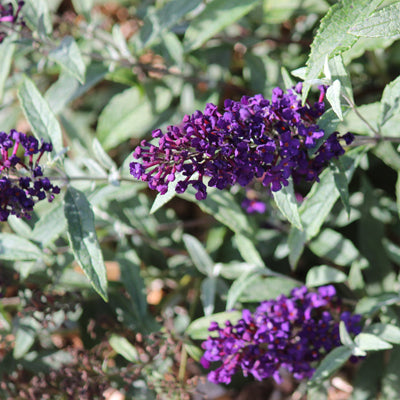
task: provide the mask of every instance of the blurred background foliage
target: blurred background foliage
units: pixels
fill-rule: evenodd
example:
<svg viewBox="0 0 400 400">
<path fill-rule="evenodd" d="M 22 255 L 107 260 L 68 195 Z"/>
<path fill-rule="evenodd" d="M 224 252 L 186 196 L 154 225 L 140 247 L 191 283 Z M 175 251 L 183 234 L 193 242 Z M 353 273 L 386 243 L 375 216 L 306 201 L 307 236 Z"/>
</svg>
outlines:
<svg viewBox="0 0 400 400">
<path fill-rule="evenodd" d="M 247 197 L 267 201 L 267 213 L 249 215 L 239 206 L 246 193 L 236 187 L 221 193 L 213 192 L 203 204 L 196 201 L 192 192 L 175 197 L 167 204 L 153 204 L 156 195 L 128 174 L 133 149 L 156 128 L 179 123 L 185 115 L 204 108 L 208 101 L 222 106 L 225 99 L 260 93 L 269 98 L 274 87 L 287 85 L 291 72 L 305 65 L 318 24 L 334 1 L 316 0 L 212 0 L 130 1 L 104 0 L 31 0 L 23 7 L 27 29 L 0 44 L 0 129 L 28 132 L 33 128 L 29 108 L 36 104 L 35 97 L 20 90 L 28 75 L 60 124 L 67 156 L 50 166 L 62 186 L 85 193 L 88 203 L 82 203 L 83 214 L 93 209 L 95 228 L 107 275 L 106 303 L 95 291 L 77 263 L 67 235 L 77 234 L 67 220 L 63 196 L 49 204 L 39 204 L 31 221 L 12 218 L 1 226 L 0 241 L 0 360 L 0 397 L 7 399 L 113 399 L 117 392 L 121 399 L 188 398 L 210 390 L 203 382 L 205 374 L 197 362 L 200 356 L 199 339 L 206 338 L 210 316 L 233 308 L 252 307 L 258 302 L 272 298 L 306 282 L 310 287 L 335 282 L 340 294 L 368 318 L 399 326 L 399 301 L 400 229 L 396 182 L 400 166 L 400 159 L 395 146 L 383 141 L 361 159 L 349 186 L 349 217 L 339 200 L 321 221 L 320 228 L 295 258 L 288 240 L 291 227 L 263 187 L 257 185 L 247 191 Z M 351 81 L 358 110 L 373 125 L 377 124 L 382 93 L 386 85 L 397 77 L 400 68 L 399 43 L 393 38 L 362 38 L 342 56 Z M 373 399 L 383 390 L 383 399 L 398 399 L 398 348 L 389 353 L 374 353 L 359 367 L 346 367 L 338 377 L 353 390 L 352 399 Z M 262 394 L 277 392 L 281 398 L 302 398 L 307 388 L 288 379 L 285 387 L 263 382 Z M 369 128 L 350 109 L 338 126 L 338 131 L 370 136 Z M 232 395 L 242 400 L 253 383 L 240 377 L 232 385 Z M 350 392 L 328 383 L 308 398 L 323 398 L 337 390 L 345 399 Z M 397 115 L 385 127 L 390 136 L 399 137 Z M 311 185 L 298 188 L 298 202 L 309 193 Z M 328 186 L 319 194 L 323 200 L 330 196 Z M 221 314 L 220 322 L 231 314 Z"/>
</svg>

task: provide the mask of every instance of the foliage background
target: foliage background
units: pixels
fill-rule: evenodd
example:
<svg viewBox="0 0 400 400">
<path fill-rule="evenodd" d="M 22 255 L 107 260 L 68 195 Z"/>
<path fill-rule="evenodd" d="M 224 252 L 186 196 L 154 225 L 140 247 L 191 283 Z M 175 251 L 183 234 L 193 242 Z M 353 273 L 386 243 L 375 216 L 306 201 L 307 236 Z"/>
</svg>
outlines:
<svg viewBox="0 0 400 400">
<path fill-rule="evenodd" d="M 38 204 L 30 221 L 11 218 L 0 227 L 0 318 L 1 396 L 8 398 L 103 398 L 112 387 L 127 399 L 183 398 L 198 389 L 198 378 L 206 375 L 199 365 L 200 341 L 206 338 L 209 321 L 232 319 L 231 308 L 252 307 L 304 283 L 311 287 L 334 282 L 341 296 L 365 318 L 365 333 L 371 333 L 369 344 L 343 343 L 346 348 L 367 350 L 368 355 L 359 366 L 345 367 L 340 375 L 351 387 L 353 399 L 399 399 L 399 267 L 400 263 L 399 182 L 400 158 L 396 147 L 399 142 L 399 29 L 393 17 L 400 8 L 396 1 L 244 0 L 98 1 L 27 0 L 23 12 L 27 27 L 20 33 L 11 33 L 0 46 L 0 129 L 6 132 L 13 128 L 52 140 L 56 154 L 47 161 L 47 173 L 64 188 L 54 203 Z M 179 123 L 184 115 L 203 109 L 208 101 L 222 106 L 224 99 L 260 93 L 269 98 L 274 86 L 286 87 L 299 78 L 310 84 L 339 82 L 339 92 L 331 94 L 332 108 L 324 117 L 324 130 L 359 134 L 358 143 L 337 165 L 324 172 L 319 183 L 297 188 L 303 202 L 290 201 L 290 193 L 272 197 L 264 188 L 254 187 L 251 192 L 268 202 L 265 215 L 248 215 L 240 206 L 245 191 L 235 187 L 225 192 L 211 191 L 206 201 L 198 202 L 190 191 L 182 195 L 157 196 L 129 175 L 130 155 L 142 138 L 149 138 L 152 129 Z M 290 382 L 290 389 L 274 388 L 290 399 L 294 391 L 314 399 L 332 397 L 332 387 L 327 378 L 347 360 L 323 365 L 313 387 Z M 249 385 L 250 381 L 238 378 L 230 387 L 238 393 Z"/>
</svg>

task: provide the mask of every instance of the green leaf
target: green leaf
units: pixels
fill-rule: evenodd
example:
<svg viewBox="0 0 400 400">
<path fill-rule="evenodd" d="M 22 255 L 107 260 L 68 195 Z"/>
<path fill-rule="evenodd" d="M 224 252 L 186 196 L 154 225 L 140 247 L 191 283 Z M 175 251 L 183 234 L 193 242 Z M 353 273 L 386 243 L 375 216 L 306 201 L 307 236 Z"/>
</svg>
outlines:
<svg viewBox="0 0 400 400">
<path fill-rule="evenodd" d="M 223 312 L 200 318 L 194 321 L 190 324 L 186 330 L 186 334 L 188 334 L 192 339 L 197 340 L 201 340 L 206 339 L 210 336 L 212 336 L 212 332 L 208 331 L 208 329 L 210 326 L 211 322 L 216 322 L 223 326 L 226 321 L 230 321 L 233 324 L 237 323 L 240 319 L 242 317 L 242 313 L 239 311 L 231 311 L 229 312 Z"/>
<path fill-rule="evenodd" d="M 317 384 L 322 381 L 327 379 L 336 371 L 343 365 L 344 365 L 352 354 L 352 349 L 348 347 L 344 346 L 340 346 L 331 351 L 322 361 L 319 366 L 316 370 L 309 384 Z"/>
<path fill-rule="evenodd" d="M 253 270 L 247 271 L 244 273 L 237 279 L 233 282 L 229 290 L 227 295 L 226 306 L 226 310 L 230 310 L 234 307 L 236 302 L 242 294 L 250 285 L 253 286 L 253 284 L 260 280 L 260 275 L 262 272 L 255 269 Z"/>
<path fill-rule="evenodd" d="M 390 355 L 390 359 L 388 363 L 385 368 L 382 383 L 382 399 L 389 400 L 398 400 L 400 391 L 400 371 L 399 367 L 400 363 L 400 348 L 396 347 L 391 351 Z"/>
<path fill-rule="evenodd" d="M 303 88 L 302 96 L 304 101 L 306 99 L 313 80 L 317 79 L 323 69 L 326 58 L 330 58 L 341 53 L 350 48 L 357 40 L 356 36 L 347 33 L 356 23 L 369 15 L 383 0 L 359 0 L 356 2 L 352 0 L 342 0 L 331 7 L 326 15 L 321 21 L 320 26 L 314 39 L 311 48 L 311 52 L 307 62 L 306 81 Z"/>
<path fill-rule="evenodd" d="M 15 39 L 13 35 L 5 38 L 0 45 L 0 54 L 2 55 L 0 61 L 0 101 L 2 101 L 4 93 L 4 89 L 6 81 L 10 72 L 11 65 L 14 53 L 15 48 L 15 44 L 13 42 Z"/>
<path fill-rule="evenodd" d="M 60 203 L 53 207 L 44 215 L 37 221 L 31 234 L 31 239 L 37 242 L 40 242 L 44 247 L 57 238 L 66 231 L 66 221 L 63 209 L 63 205 Z"/>
<path fill-rule="evenodd" d="M 96 137 L 93 139 L 92 148 L 93 152 L 97 160 L 101 165 L 104 168 L 110 171 L 114 171 L 117 170 L 117 165 L 105 151 Z"/>
<path fill-rule="evenodd" d="M 322 258 L 325 258 L 341 266 L 350 266 L 360 255 L 357 249 L 351 241 L 336 231 L 328 228 L 322 231 L 320 235 L 310 243 L 310 249 L 317 255 Z"/>
<path fill-rule="evenodd" d="M 69 36 L 65 36 L 62 40 L 59 46 L 49 52 L 48 57 L 57 63 L 63 68 L 77 78 L 79 82 L 84 83 L 85 79 L 86 67 L 81 55 L 79 48 L 75 41 L 73 37 Z"/>
<path fill-rule="evenodd" d="M 390 349 L 393 347 L 391 344 L 384 340 L 373 334 L 367 333 L 360 333 L 360 334 L 356 336 L 354 340 L 356 344 L 361 350 L 368 351 L 376 351 Z"/>
<path fill-rule="evenodd" d="M 293 186 L 292 180 L 289 180 L 288 186 L 284 187 L 280 190 L 276 192 L 271 192 L 273 193 L 273 197 L 277 206 L 282 213 L 292 225 L 301 230 L 303 229 L 299 215 L 297 202 L 294 191 Z"/>
<path fill-rule="evenodd" d="M 86 70 L 85 81 L 83 85 L 79 83 L 77 79 L 65 70 L 61 70 L 58 80 L 52 84 L 45 94 L 45 97 L 52 111 L 56 115 L 63 111 L 67 104 L 77 98 L 84 94 L 96 84 L 104 78 L 108 71 L 108 68 L 101 64 L 93 62 L 87 66 Z"/>
<path fill-rule="evenodd" d="M 389 5 L 373 13 L 372 15 L 351 27 L 349 33 L 356 36 L 371 37 L 384 37 L 386 38 L 399 35 L 400 33 L 400 21 L 398 17 L 400 10 L 400 4 L 399 2 Z"/>
<path fill-rule="evenodd" d="M 345 209 L 347 214 L 348 218 L 350 218 L 350 204 L 349 200 L 348 181 L 346 175 L 346 171 L 340 159 L 336 159 L 330 163 L 330 167 L 333 172 L 336 188 L 340 194 L 340 198 Z"/>
<path fill-rule="evenodd" d="M 163 194 L 158 193 L 154 201 L 150 210 L 150 214 L 154 213 L 160 209 L 171 200 L 175 197 L 176 193 L 174 188 L 170 182 L 167 192 Z"/>
<path fill-rule="evenodd" d="M 292 289 L 299 286 L 299 282 L 291 279 L 287 277 L 282 277 L 268 276 L 264 277 L 265 273 L 260 273 L 258 276 L 258 280 L 255 280 L 252 285 L 250 290 L 247 290 L 241 293 L 239 300 L 242 303 L 247 302 L 258 303 L 262 301 L 270 299 L 274 299 L 282 294 L 289 296 Z"/>
<path fill-rule="evenodd" d="M 94 0 L 72 0 L 72 3 L 74 8 L 78 15 L 79 14 L 83 14 L 87 20 L 90 20 L 91 11 L 93 6 Z"/>
<path fill-rule="evenodd" d="M 162 7 L 154 12 L 151 12 L 146 15 L 143 21 L 143 25 L 140 31 L 141 48 L 144 48 L 152 45 L 156 41 L 162 38 L 162 36 L 181 20 L 185 15 L 197 7 L 201 2 L 201 0 L 171 0 Z"/>
<path fill-rule="evenodd" d="M 185 34 L 184 41 L 184 47 L 186 52 L 194 50 L 198 48 L 213 36 L 238 20 L 251 11 L 256 6 L 260 4 L 260 0 L 214 0 L 206 4 L 206 5 L 202 12 L 192 20 Z"/>
<path fill-rule="evenodd" d="M 373 151 L 374 155 L 381 159 L 387 166 L 391 168 L 397 172 L 400 171 L 400 156 L 394 147 L 393 143 L 386 141 L 384 141 L 374 146 Z"/>
<path fill-rule="evenodd" d="M 107 286 L 106 269 L 104 263 L 102 254 L 95 230 L 94 219 L 94 215 L 90 204 L 83 193 L 76 189 L 69 187 L 65 195 L 64 213 L 67 220 L 68 235 L 71 247 L 77 261 L 95 289 L 106 302 L 107 300 Z"/>
<path fill-rule="evenodd" d="M 271 24 L 281 24 L 291 19 L 291 17 L 296 16 L 316 14 L 325 14 L 329 7 L 329 4 L 324 0 L 282 0 L 278 1 L 274 0 L 263 0 L 264 10 L 264 15 L 263 17 L 266 23 Z"/>
<path fill-rule="evenodd" d="M 237 203 L 234 197 L 227 191 L 223 191 L 212 188 L 207 188 L 208 194 L 206 200 L 198 201 L 195 197 L 195 190 L 190 187 L 187 191 L 179 196 L 192 202 L 199 206 L 203 211 L 212 216 L 217 220 L 228 227 L 234 232 L 247 237 L 252 237 L 254 233 L 254 229 L 248 217 Z"/>
<path fill-rule="evenodd" d="M 20 319 L 17 323 L 17 328 L 15 336 L 14 346 L 13 351 L 13 356 L 15 359 L 19 359 L 23 357 L 30 349 L 34 343 L 37 336 L 41 327 L 38 321 L 32 317 L 25 317 Z"/>
<path fill-rule="evenodd" d="M 18 95 L 24 114 L 28 121 L 36 138 L 39 140 L 43 138 L 44 141 L 51 141 L 57 154 L 63 150 L 62 138 L 62 134 L 60 126 L 52 111 L 51 111 L 47 102 L 42 96 L 32 81 L 27 77 L 25 77 L 18 91 Z"/>
<path fill-rule="evenodd" d="M 327 168 L 320 176 L 320 182 L 315 182 L 312 187 L 310 192 L 302 204 L 299 209 L 300 216 L 303 227 L 303 231 L 298 230 L 294 225 L 289 234 L 288 244 L 289 246 L 289 262 L 294 267 L 297 263 L 303 251 L 305 243 L 318 234 L 323 223 L 327 217 L 340 194 L 336 187 L 333 172 Z M 346 177 L 349 182 L 355 168 L 359 163 L 365 152 L 365 148 L 361 146 L 351 151 L 341 158 L 343 166 L 346 171 Z"/>
<path fill-rule="evenodd" d="M 289 73 L 286 68 L 282 66 L 281 69 L 281 74 L 284 84 L 285 88 L 288 89 L 294 86 L 295 84 L 295 82 L 291 77 Z"/>
<path fill-rule="evenodd" d="M 124 337 L 114 334 L 109 338 L 109 343 L 113 349 L 127 360 L 132 363 L 136 363 L 140 362 L 139 354 L 135 347 Z"/>
<path fill-rule="evenodd" d="M 340 321 L 339 328 L 340 340 L 343 345 L 349 348 L 353 349 L 354 347 L 354 343 L 348 331 L 344 322 L 345 321 Z"/>
<path fill-rule="evenodd" d="M 341 271 L 329 266 L 325 265 L 313 267 L 308 271 L 306 278 L 306 285 L 312 287 L 325 285 L 329 283 L 334 283 L 345 282 L 347 279 L 347 275 Z"/>
<path fill-rule="evenodd" d="M 7 220 L 8 225 L 9 225 L 14 232 L 20 236 L 24 237 L 31 240 L 31 236 L 32 230 L 30 226 L 24 219 L 16 217 L 15 215 L 10 215 Z"/>
<path fill-rule="evenodd" d="M 399 114 L 400 110 L 400 76 L 388 84 L 386 86 L 383 92 L 381 100 L 381 108 L 379 121 L 379 125 L 382 126 L 387 123 L 390 119 Z"/>
<path fill-rule="evenodd" d="M 49 8 L 47 0 L 31 0 L 25 2 L 22 12 L 24 17 L 24 20 L 30 28 L 38 31 L 40 37 L 44 37 L 52 32 L 52 25 Z"/>
<path fill-rule="evenodd" d="M 343 116 L 341 106 L 341 82 L 337 79 L 333 81 L 332 85 L 329 86 L 326 93 L 326 97 L 327 99 L 331 105 L 333 110 L 338 117 L 341 122 L 343 120 Z"/>
<path fill-rule="evenodd" d="M 379 398 L 379 395 L 381 387 L 381 380 L 384 369 L 384 362 L 383 358 L 384 354 L 382 351 L 377 353 L 369 353 L 367 357 L 362 362 L 357 371 L 355 378 L 352 382 L 354 389 L 351 399 L 354 400 L 373 400 Z"/>
<path fill-rule="evenodd" d="M 337 80 L 341 83 L 341 90 L 344 95 L 351 100 L 354 101 L 353 96 L 353 92 L 349 75 L 345 67 L 344 68 L 343 60 L 341 55 L 337 55 L 328 61 L 329 68 L 331 72 L 333 82 Z"/>
<path fill-rule="evenodd" d="M 300 212 L 301 220 L 307 236 L 308 241 L 309 240 L 317 235 L 324 221 L 329 214 L 333 206 L 340 195 L 339 191 L 337 190 L 332 171 L 326 169 L 320 176 L 320 182 L 314 183 L 310 192 L 300 208 Z M 346 171 L 347 180 L 350 181 L 356 167 L 365 153 L 365 148 L 359 147 L 350 151 L 344 156 L 341 159 L 343 167 Z"/>
<path fill-rule="evenodd" d="M 155 101 L 153 105 L 149 98 L 142 93 L 138 87 L 133 87 L 122 92 L 114 96 L 100 114 L 97 129 L 97 136 L 100 142 L 106 150 L 116 146 L 124 141 L 133 137 L 139 138 L 149 131 L 154 124 L 157 116 L 168 107 L 172 98 L 170 90 L 160 86 L 154 89 Z"/>
<path fill-rule="evenodd" d="M 18 260 L 36 260 L 43 257 L 43 255 L 40 249 L 30 241 L 17 235 L 12 234 L 8 233 L 0 233 L 0 259 L 3 260 L 17 261 Z"/>
<path fill-rule="evenodd" d="M 386 235 L 386 226 L 380 218 L 375 216 L 375 210 L 381 208 L 379 200 L 381 194 L 375 190 L 364 176 L 362 178 L 361 192 L 365 195 L 360 208 L 362 216 L 358 224 L 358 248 L 361 254 L 368 260 L 370 267 L 365 269 L 363 273 L 367 285 L 366 288 L 369 294 L 378 294 L 384 291 L 390 291 L 395 290 L 395 275 L 390 261 L 386 253 L 382 240 Z"/>
<path fill-rule="evenodd" d="M 199 271 L 203 274 L 209 277 L 214 277 L 214 266 L 215 264 L 206 251 L 201 243 L 194 237 L 188 234 L 183 234 L 183 240 L 185 245 L 194 264 Z"/>
<path fill-rule="evenodd" d="M 259 267 L 263 268 L 265 273 L 273 273 L 270 269 L 266 268 L 263 260 L 261 256 L 254 243 L 254 239 L 250 239 L 249 237 L 240 234 L 236 234 L 234 238 L 237 248 L 243 259 L 245 261 L 249 264 Z"/>
<path fill-rule="evenodd" d="M 303 252 L 305 244 L 307 240 L 305 230 L 301 231 L 296 228 L 294 229 L 292 228 L 289 233 L 288 241 L 289 253 L 289 262 L 292 267 L 296 266 Z"/>
<path fill-rule="evenodd" d="M 400 247 L 396 245 L 384 237 L 382 241 L 385 251 L 390 259 L 390 260 L 399 265 L 400 265 Z"/>
<path fill-rule="evenodd" d="M 203 305 L 204 315 L 207 316 L 211 315 L 213 313 L 215 306 L 215 301 L 217 285 L 217 279 L 215 276 L 211 276 L 204 279 L 201 284 L 201 293 L 200 297 Z"/>
<path fill-rule="evenodd" d="M 203 352 L 199 347 L 192 344 L 186 343 L 184 343 L 184 347 L 191 358 L 198 362 L 201 359 Z"/>
<path fill-rule="evenodd" d="M 181 173 L 177 173 L 176 176 L 175 180 L 169 183 L 168 186 L 167 192 L 164 194 L 158 193 L 153 203 L 150 212 L 151 215 L 157 211 L 170 201 L 170 200 L 176 196 L 176 190 L 175 190 L 178 183 L 180 181 L 184 179 L 184 177 Z"/>
<path fill-rule="evenodd" d="M 396 304 L 400 304 L 400 298 L 398 293 L 385 293 L 378 296 L 374 296 L 366 297 L 360 300 L 357 304 L 355 311 L 355 313 L 361 314 L 365 314 L 367 317 L 372 315 L 384 307 Z"/>
<path fill-rule="evenodd" d="M 120 266 L 121 280 L 125 288 L 131 299 L 131 307 L 132 311 L 135 315 L 138 324 L 146 324 L 147 320 L 152 324 L 148 311 L 148 309 L 145 283 L 140 272 L 140 265 L 141 261 L 135 251 L 124 246 L 121 246 L 118 251 L 116 259 Z"/>
<path fill-rule="evenodd" d="M 378 323 L 374 323 L 366 328 L 363 333 L 370 333 L 376 336 L 385 341 L 396 344 L 400 344 L 400 328 L 394 325 L 388 324 Z"/>
</svg>

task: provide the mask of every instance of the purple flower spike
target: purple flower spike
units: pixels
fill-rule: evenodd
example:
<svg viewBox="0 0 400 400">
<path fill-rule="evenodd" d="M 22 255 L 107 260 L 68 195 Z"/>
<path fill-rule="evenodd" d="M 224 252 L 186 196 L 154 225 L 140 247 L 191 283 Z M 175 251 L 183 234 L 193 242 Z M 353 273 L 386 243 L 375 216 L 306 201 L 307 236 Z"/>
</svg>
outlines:
<svg viewBox="0 0 400 400">
<path fill-rule="evenodd" d="M 326 88 L 322 87 L 319 101 L 312 105 L 302 105 L 300 97 L 302 85 L 298 84 L 294 89 L 289 89 L 286 93 L 280 88 L 274 88 L 271 101 L 258 94 L 253 97 L 244 97 L 238 102 L 229 99 L 225 100 L 224 108 L 220 113 L 214 104 L 208 103 L 203 113 L 199 111 L 184 117 L 181 125 L 168 127 L 164 134 L 159 128 L 152 133 L 153 138 L 158 140 L 158 145 L 144 141 L 135 149 L 133 156 L 137 161 L 133 161 L 130 165 L 131 174 L 136 178 L 148 182 L 150 188 L 166 193 L 169 184 L 177 178 L 176 193 L 183 193 L 189 185 L 197 189 L 196 198 L 201 201 L 207 197 L 206 185 L 222 190 L 231 185 L 238 184 L 245 187 L 255 179 L 260 178 L 263 185 L 276 192 L 288 185 L 288 180 L 291 175 L 296 182 L 301 179 L 309 181 L 317 180 L 320 173 L 327 166 L 330 159 L 343 154 L 344 150 L 339 142 L 340 137 L 336 131 L 321 145 L 311 158 L 308 150 L 317 147 L 317 141 L 326 135 L 316 122 L 325 110 L 323 99 Z M 346 144 L 350 144 L 354 138 L 348 133 L 343 138 Z M 181 176 L 175 173 L 182 172 Z"/>
<path fill-rule="evenodd" d="M 15 215 L 20 218 L 25 218 L 30 219 L 35 203 L 46 198 L 50 202 L 54 199 L 54 195 L 60 192 L 59 187 L 53 185 L 47 177 L 43 177 L 43 173 L 39 163 L 40 159 L 44 153 L 52 151 L 52 144 L 42 141 L 39 150 L 39 142 L 34 138 L 26 135 L 15 130 L 11 130 L 9 134 L 0 131 L 0 221 L 7 221 L 9 215 Z M 16 155 L 20 146 L 22 147 L 22 151 L 27 158 L 27 163 Z M 17 169 L 17 166 L 21 167 L 28 172 L 29 175 L 21 175 L 21 169 Z M 34 155 L 36 159 L 34 162 Z"/>
<path fill-rule="evenodd" d="M 234 325 L 227 321 L 225 328 L 221 327 L 214 321 L 209 328 L 214 333 L 201 345 L 205 351 L 200 361 L 204 368 L 208 369 L 212 362 L 220 362 L 219 367 L 208 374 L 208 378 L 211 382 L 228 384 L 236 373 L 242 372 L 245 377 L 251 375 L 257 380 L 262 380 L 272 376 L 278 383 L 282 380 L 280 373 L 283 368 L 291 373 L 295 379 L 301 380 L 310 378 L 314 372 L 315 363 L 319 361 L 334 348 L 340 345 L 339 322 L 343 321 L 351 334 L 357 335 L 361 330 L 361 315 L 353 315 L 347 311 L 341 312 L 341 305 L 333 286 L 320 287 L 317 292 L 310 292 L 304 287 L 293 289 L 289 298 L 282 295 L 275 300 L 270 300 L 262 302 L 253 314 L 248 310 L 243 310 L 241 319 Z"/>
</svg>

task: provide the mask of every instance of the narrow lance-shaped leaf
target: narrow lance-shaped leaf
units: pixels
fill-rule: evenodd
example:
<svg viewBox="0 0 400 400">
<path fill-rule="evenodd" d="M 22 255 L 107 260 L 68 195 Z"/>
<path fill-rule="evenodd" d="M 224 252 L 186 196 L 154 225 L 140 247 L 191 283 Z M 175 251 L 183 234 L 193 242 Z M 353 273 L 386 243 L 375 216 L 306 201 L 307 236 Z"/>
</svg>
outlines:
<svg viewBox="0 0 400 400">
<path fill-rule="evenodd" d="M 271 270 L 266 267 L 264 262 L 261 256 L 254 243 L 254 239 L 251 238 L 245 235 L 240 234 L 236 234 L 234 238 L 235 243 L 239 252 L 244 260 L 249 264 L 263 269 L 264 273 L 275 274 Z"/>
<path fill-rule="evenodd" d="M 290 223 L 300 230 L 303 229 L 299 215 L 297 202 L 294 191 L 293 186 L 292 180 L 289 180 L 288 186 L 284 187 L 279 191 L 273 193 L 274 200 L 279 209 L 282 213 L 287 219 Z"/>
<path fill-rule="evenodd" d="M 391 344 L 377 336 L 373 334 L 369 333 L 359 333 L 354 340 L 356 344 L 361 350 L 368 351 L 375 351 L 389 349 L 393 348 L 392 344 Z"/>
<path fill-rule="evenodd" d="M 310 56 L 307 62 L 306 81 L 303 90 L 303 102 L 306 99 L 313 80 L 318 78 L 324 66 L 326 57 L 330 58 L 350 48 L 358 39 L 347 32 L 358 22 L 369 15 L 383 0 L 360 0 L 356 1 L 350 0 L 342 0 L 332 6 L 321 22 L 320 26 L 312 44 Z"/>
<path fill-rule="evenodd" d="M 331 72 L 332 78 L 333 81 L 337 80 L 340 82 L 341 86 L 342 93 L 349 99 L 353 102 L 353 92 L 349 75 L 344 65 L 343 60 L 341 55 L 337 55 L 328 61 L 329 68 Z"/>
<path fill-rule="evenodd" d="M 8 233 L 0 233 L 0 259 L 5 260 L 15 261 L 20 260 L 36 260 L 42 257 L 42 252 L 38 247 L 28 240 L 17 235 L 12 234 Z"/>
<path fill-rule="evenodd" d="M 311 239 L 318 234 L 323 223 L 329 214 L 330 211 L 340 195 L 336 187 L 333 174 L 330 169 L 326 169 L 320 176 L 320 182 L 316 182 L 313 186 L 305 201 L 304 201 L 299 210 L 302 223 L 304 229 L 302 232 L 293 226 L 290 233 L 288 242 L 290 251 L 289 256 L 289 260 L 292 266 L 295 266 L 302 253 L 306 241 Z M 342 157 L 342 162 L 346 171 L 347 180 L 350 180 L 354 171 L 364 154 L 365 148 L 361 146 L 348 152 L 348 154 Z"/>
<path fill-rule="evenodd" d="M 139 360 L 139 356 L 138 352 L 134 346 L 124 337 L 114 334 L 109 338 L 109 343 L 113 349 L 127 360 L 132 363 L 137 363 Z"/>
<path fill-rule="evenodd" d="M 62 141 L 62 132 L 58 121 L 52 111 L 51 111 L 47 102 L 43 97 L 33 82 L 27 77 L 25 77 L 19 89 L 18 95 L 24 114 L 28 121 L 36 138 L 39 140 L 43 138 L 46 141 L 51 141 L 56 152 L 61 152 L 63 148 Z"/>
<path fill-rule="evenodd" d="M 190 24 L 185 34 L 184 41 L 184 47 L 186 51 L 191 51 L 197 49 L 210 38 L 248 13 L 256 6 L 260 4 L 260 0 L 214 0 L 214 1 L 207 3 L 204 9 Z"/>
<path fill-rule="evenodd" d="M 392 118 L 399 113 L 400 109 L 400 76 L 388 84 L 386 86 L 383 92 L 381 103 L 381 108 L 379 121 L 379 125 L 382 126 L 388 122 Z"/>
<path fill-rule="evenodd" d="M 331 283 L 336 283 L 343 282 L 347 280 L 347 275 L 341 271 L 331 267 L 324 265 L 320 265 L 322 266 L 317 266 L 310 269 L 307 274 L 306 279 L 306 285 L 310 287 L 311 286 L 320 286 L 325 285 Z"/>
<path fill-rule="evenodd" d="M 15 48 L 15 44 L 13 43 L 14 37 L 10 36 L 6 37 L 0 45 L 0 52 L 1 56 L 0 61 L 0 101 L 2 100 L 3 96 L 5 83 L 10 71 L 11 65 L 12 60 Z"/>
<path fill-rule="evenodd" d="M 156 116 L 163 112 L 170 103 L 172 96 L 171 91 L 164 87 L 159 86 L 154 88 L 154 104 L 150 101 L 149 97 L 143 94 L 138 87 L 132 87 L 114 96 L 103 110 L 100 115 L 97 127 L 97 136 L 100 142 L 106 150 L 111 148 L 132 137 L 140 137 L 149 131 L 156 121 Z"/>
<path fill-rule="evenodd" d="M 67 220 L 68 236 L 72 249 L 77 261 L 95 289 L 106 302 L 107 300 L 107 286 L 106 269 L 104 263 L 102 254 L 95 230 L 94 219 L 94 215 L 90 204 L 83 193 L 76 189 L 69 187 L 65 195 L 64 213 Z"/>
<path fill-rule="evenodd" d="M 247 271 L 234 281 L 229 290 L 227 295 L 226 306 L 226 311 L 232 310 L 236 302 L 244 291 L 250 287 L 254 283 L 260 280 L 260 271 L 256 270 Z"/>
<path fill-rule="evenodd" d="M 399 35 L 400 33 L 400 21 L 399 17 L 400 9 L 400 3 L 396 2 L 395 4 L 391 4 L 372 14 L 372 15 L 351 27 L 349 33 L 356 36 L 371 37 L 384 37 L 386 38 Z"/>
<path fill-rule="evenodd" d="M 338 232 L 328 228 L 322 231 L 319 236 L 310 242 L 310 249 L 318 256 L 329 260 L 341 266 L 349 266 L 357 259 L 361 257 L 359 252 L 352 242 L 352 241 L 348 239 Z"/>
<path fill-rule="evenodd" d="M 186 334 L 188 334 L 192 339 L 197 340 L 207 339 L 208 336 L 212 336 L 212 332 L 208 331 L 208 329 L 210 326 L 211 322 L 217 322 L 221 326 L 225 326 L 225 322 L 229 321 L 233 324 L 237 323 L 243 314 L 239 311 L 232 311 L 228 312 L 223 312 L 200 318 L 192 322 L 186 330 Z"/>
<path fill-rule="evenodd" d="M 381 323 L 374 323 L 365 329 L 364 333 L 371 333 L 383 340 L 392 343 L 396 344 L 400 344 L 400 328 L 394 325 Z"/>
<path fill-rule="evenodd" d="M 347 213 L 348 217 L 350 217 L 350 204 L 349 200 L 348 181 L 346 176 L 346 172 L 340 159 L 331 162 L 330 167 L 333 172 L 334 180 L 336 187 L 340 195 L 340 198 L 345 209 Z"/>
<path fill-rule="evenodd" d="M 215 306 L 215 302 L 217 283 L 217 277 L 213 276 L 204 279 L 201 284 L 201 300 L 203 305 L 204 315 L 207 316 L 211 315 L 214 311 Z"/>
<path fill-rule="evenodd" d="M 49 58 L 57 63 L 63 68 L 69 72 L 74 76 L 82 83 L 84 83 L 85 77 L 86 67 L 81 55 L 79 48 L 73 37 L 69 36 L 65 36 L 58 47 L 50 51 L 48 55 Z"/>
<path fill-rule="evenodd" d="M 328 87 L 326 94 L 327 99 L 331 105 L 333 110 L 338 117 L 341 122 L 343 120 L 343 116 L 341 106 L 341 82 L 337 79 L 333 81 L 332 85 Z"/>
<path fill-rule="evenodd" d="M 194 237 L 188 234 L 183 235 L 183 240 L 191 258 L 194 264 L 199 271 L 205 275 L 209 277 L 214 276 L 214 262 L 207 253 L 202 244 Z"/>
<path fill-rule="evenodd" d="M 323 380 L 327 379 L 347 361 L 352 354 L 352 349 L 345 346 L 341 346 L 336 348 L 332 351 L 324 358 L 315 372 L 312 378 L 309 382 L 312 385 L 317 384 Z"/>
</svg>

